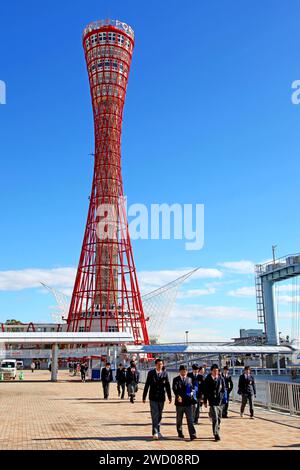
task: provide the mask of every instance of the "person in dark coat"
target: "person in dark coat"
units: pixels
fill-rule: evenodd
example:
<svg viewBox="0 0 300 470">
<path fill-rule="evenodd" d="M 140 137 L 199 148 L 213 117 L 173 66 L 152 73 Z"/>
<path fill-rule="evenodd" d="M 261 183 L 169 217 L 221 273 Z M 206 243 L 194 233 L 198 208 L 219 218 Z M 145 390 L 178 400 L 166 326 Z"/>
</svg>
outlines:
<svg viewBox="0 0 300 470">
<path fill-rule="evenodd" d="M 101 378 L 104 396 L 104 399 L 108 399 L 109 395 L 109 383 L 113 381 L 113 377 L 110 363 L 108 361 L 105 366 L 105 367 L 102 368 L 101 373 Z"/>
<path fill-rule="evenodd" d="M 198 391 L 199 399 L 199 403 L 198 418 L 199 418 L 202 408 L 204 400 L 204 383 L 206 376 L 206 370 L 204 366 L 200 366 L 199 371 L 199 386 Z M 196 413 L 196 418 L 197 416 L 197 411 Z"/>
<path fill-rule="evenodd" d="M 87 363 L 85 362 L 81 363 L 80 365 L 81 381 L 84 382 L 86 381 L 86 373 L 88 369 Z"/>
<path fill-rule="evenodd" d="M 245 366 L 243 374 L 240 376 L 238 386 L 238 394 L 242 396 L 242 400 L 240 412 L 241 417 L 243 417 L 244 411 L 248 401 L 249 402 L 250 414 L 250 418 L 254 419 L 254 410 L 253 397 L 256 397 L 256 387 L 254 378 L 251 374 L 251 370 L 249 366 Z"/>
<path fill-rule="evenodd" d="M 224 396 L 223 403 L 222 417 L 224 418 L 228 418 L 228 411 L 230 395 L 233 389 L 233 383 L 231 375 L 229 373 L 229 368 L 230 367 L 226 366 L 223 368 L 223 372 L 222 375 L 224 379 L 225 383 L 226 391 Z"/>
<path fill-rule="evenodd" d="M 121 399 L 124 399 L 125 392 L 126 378 L 126 370 L 123 364 L 119 364 L 119 366 L 116 372 L 117 389 L 118 393 L 118 397 L 121 397 Z"/>
<path fill-rule="evenodd" d="M 194 391 L 191 378 L 187 376 L 187 367 L 183 365 L 180 365 L 179 370 L 179 375 L 173 379 L 173 383 L 172 388 L 175 396 L 176 416 L 176 422 L 178 437 L 184 438 L 182 430 L 182 426 L 183 416 L 186 416 L 190 438 L 192 440 L 196 439 L 196 431 L 193 423 L 193 419 L 192 406 L 195 402 L 194 397 Z"/>
<path fill-rule="evenodd" d="M 204 382 L 204 404 L 207 408 L 207 401 L 210 407 L 209 412 L 212 422 L 213 434 L 216 442 L 220 440 L 220 427 L 222 415 L 223 401 L 223 397 L 226 389 L 225 384 L 224 378 L 220 374 L 219 368 L 217 364 L 213 364 L 211 367 L 211 372 L 206 378 Z"/>
<path fill-rule="evenodd" d="M 126 382 L 128 394 L 130 398 L 130 402 L 133 403 L 135 399 L 135 395 L 138 390 L 139 376 L 139 372 L 137 369 L 135 361 L 131 361 L 130 365 L 127 369 L 126 374 Z"/>
<path fill-rule="evenodd" d="M 165 396 L 167 392 L 168 399 L 170 404 L 172 400 L 171 389 L 167 372 L 163 368 L 164 363 L 162 359 L 155 359 L 155 369 L 148 371 L 147 377 L 143 393 L 143 404 L 146 400 L 149 389 L 149 397 L 151 414 L 152 422 L 152 431 L 153 439 L 158 439 L 162 437 L 160 430 L 160 426 L 165 400 Z"/>
<path fill-rule="evenodd" d="M 188 378 L 189 376 L 192 380 L 192 384 L 194 389 L 194 394 L 195 402 L 192 406 L 192 408 L 194 424 L 198 424 L 199 417 L 200 413 L 200 407 L 202 406 L 203 400 L 203 386 L 204 378 L 203 374 L 201 374 L 202 367 L 200 367 L 196 364 L 192 364 L 192 372 L 188 373 Z"/>
</svg>

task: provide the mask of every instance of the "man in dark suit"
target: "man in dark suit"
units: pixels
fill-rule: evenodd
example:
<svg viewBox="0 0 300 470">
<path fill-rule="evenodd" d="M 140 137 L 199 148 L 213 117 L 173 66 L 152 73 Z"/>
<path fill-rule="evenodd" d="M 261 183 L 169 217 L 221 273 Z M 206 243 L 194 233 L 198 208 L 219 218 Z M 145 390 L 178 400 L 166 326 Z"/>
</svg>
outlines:
<svg viewBox="0 0 300 470">
<path fill-rule="evenodd" d="M 177 427 L 178 437 L 184 438 L 182 430 L 182 426 L 183 416 L 186 415 L 188 427 L 190 438 L 192 440 L 196 439 L 196 431 L 193 422 L 192 405 L 195 401 L 193 396 L 194 392 L 192 384 L 192 379 L 189 377 L 187 377 L 187 367 L 183 365 L 180 365 L 179 370 L 179 375 L 173 379 L 173 384 L 172 388 L 175 396 L 176 416 L 176 423 Z"/>
<path fill-rule="evenodd" d="M 228 366 L 224 366 L 222 375 L 224 379 L 225 383 L 226 391 L 223 402 L 222 418 L 228 418 L 228 411 L 230 395 L 233 389 L 233 382 L 230 374 L 229 373 L 229 368 Z"/>
<path fill-rule="evenodd" d="M 137 369 L 135 361 L 131 360 L 130 365 L 127 369 L 126 374 L 126 381 L 128 394 L 130 398 L 130 402 L 134 404 L 135 395 L 138 390 L 139 376 L 139 372 Z"/>
<path fill-rule="evenodd" d="M 207 408 L 207 401 L 210 406 L 209 413 L 212 420 L 213 434 L 216 442 L 220 440 L 220 428 L 222 413 L 222 406 L 223 398 L 225 391 L 225 382 L 223 378 L 220 374 L 219 368 L 217 364 L 213 364 L 211 367 L 211 372 L 206 378 L 204 384 L 204 404 Z"/>
<path fill-rule="evenodd" d="M 124 399 L 125 392 L 126 378 L 126 370 L 123 364 L 119 364 L 119 366 L 116 372 L 117 389 L 118 393 L 118 397 L 121 397 L 121 399 Z"/>
<path fill-rule="evenodd" d="M 113 380 L 112 372 L 110 363 L 108 361 L 105 366 L 105 367 L 102 368 L 101 374 L 101 378 L 104 396 L 104 399 L 108 399 L 109 395 L 109 385 Z"/>
<path fill-rule="evenodd" d="M 158 439 L 162 437 L 160 430 L 160 426 L 165 400 L 165 396 L 167 392 L 168 399 L 170 404 L 172 400 L 171 389 L 167 372 L 163 369 L 164 363 L 162 359 L 155 359 L 155 369 L 148 371 L 147 377 L 143 393 L 143 403 L 145 403 L 148 391 L 149 389 L 149 397 L 151 414 L 152 422 L 152 431 L 153 439 Z"/>
<path fill-rule="evenodd" d="M 254 419 L 254 412 L 253 397 L 256 397 L 256 387 L 254 378 L 251 374 L 251 370 L 249 366 L 245 366 L 243 374 L 240 376 L 238 386 L 238 394 L 242 396 L 242 400 L 240 414 L 242 418 L 244 413 L 247 402 L 249 402 L 250 414 L 250 418 Z"/>
</svg>

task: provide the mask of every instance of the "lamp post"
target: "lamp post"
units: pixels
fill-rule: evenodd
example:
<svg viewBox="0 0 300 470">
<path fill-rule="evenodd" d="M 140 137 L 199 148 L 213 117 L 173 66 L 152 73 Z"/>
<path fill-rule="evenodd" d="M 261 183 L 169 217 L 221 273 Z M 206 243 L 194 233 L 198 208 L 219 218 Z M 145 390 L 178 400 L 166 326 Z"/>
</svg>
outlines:
<svg viewBox="0 0 300 470">
<path fill-rule="evenodd" d="M 185 331 L 186 339 L 186 343 L 188 346 L 188 337 L 189 331 Z"/>
</svg>

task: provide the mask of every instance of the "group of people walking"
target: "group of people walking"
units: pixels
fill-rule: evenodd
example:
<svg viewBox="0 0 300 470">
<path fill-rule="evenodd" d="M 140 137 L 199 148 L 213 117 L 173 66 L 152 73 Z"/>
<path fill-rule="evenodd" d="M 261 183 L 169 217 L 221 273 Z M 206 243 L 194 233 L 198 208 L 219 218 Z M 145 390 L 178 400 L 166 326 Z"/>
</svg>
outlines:
<svg viewBox="0 0 300 470">
<path fill-rule="evenodd" d="M 175 397 L 176 417 L 176 425 L 178 437 L 184 439 L 183 428 L 183 418 L 186 417 L 189 435 L 191 440 L 197 439 L 196 426 L 199 422 L 200 414 L 203 407 L 209 407 L 209 416 L 211 420 L 213 434 L 215 441 L 220 441 L 220 427 L 222 418 L 228 418 L 228 412 L 230 396 L 234 385 L 227 365 L 221 370 L 217 364 L 213 364 L 207 374 L 205 366 L 192 365 L 192 371 L 188 373 L 188 368 L 184 365 L 180 365 L 178 377 L 173 378 L 172 387 L 162 359 L 158 358 L 155 362 L 155 368 L 148 372 L 142 396 L 143 403 L 145 403 L 149 393 L 150 410 L 152 422 L 152 435 L 154 440 L 162 437 L 160 429 L 166 396 L 170 404 L 172 400 L 172 390 Z M 138 387 L 140 375 L 135 361 L 131 361 L 129 367 L 120 364 L 116 372 L 117 389 L 119 398 L 124 399 L 126 386 L 130 403 L 134 403 Z M 253 399 L 256 395 L 256 385 L 249 366 L 246 366 L 239 379 L 238 386 L 238 393 L 241 397 L 240 417 L 244 416 L 245 407 L 249 402 L 250 418 L 254 419 L 254 412 Z M 101 371 L 101 377 L 104 399 L 109 399 L 109 386 L 113 379 L 111 365 L 108 361 Z"/>
<path fill-rule="evenodd" d="M 86 378 L 88 373 L 88 365 L 86 361 L 82 361 L 84 362 L 69 362 L 68 366 L 69 368 L 69 373 L 76 377 L 77 373 L 80 373 L 81 379 L 82 382 L 86 382 Z"/>
<path fill-rule="evenodd" d="M 140 375 L 136 365 L 135 361 L 132 360 L 129 367 L 127 368 L 122 364 L 120 364 L 116 372 L 116 377 L 118 396 L 123 400 L 125 396 L 125 391 L 126 385 L 129 398 L 131 403 L 134 403 L 136 394 L 138 390 L 138 387 Z M 113 374 L 111 369 L 111 365 L 108 361 L 101 371 L 101 377 L 102 385 L 103 389 L 104 399 L 109 399 L 109 386 L 113 379 Z"/>
<path fill-rule="evenodd" d="M 210 373 L 206 375 L 205 367 L 200 367 L 196 364 L 194 364 L 190 373 L 185 365 L 179 366 L 179 375 L 173 379 L 172 389 L 175 396 L 176 416 L 176 425 L 179 438 L 184 438 L 182 425 L 184 416 L 186 417 L 190 439 L 193 440 L 197 438 L 195 425 L 198 424 L 201 408 L 209 406 L 209 416 L 212 422 L 212 428 L 215 441 L 220 441 L 220 427 L 222 418 L 228 418 L 229 397 L 233 389 L 233 382 L 229 372 L 229 368 L 225 366 L 222 372 L 217 364 L 213 364 L 210 369 Z M 172 401 L 171 386 L 162 359 L 156 359 L 155 364 L 155 369 L 148 372 L 143 394 L 143 402 L 145 403 L 149 391 L 150 410 L 152 421 L 152 433 L 153 439 L 157 439 L 161 438 L 160 428 L 166 395 L 170 404 Z M 246 404 L 249 402 L 250 412 L 250 417 L 254 418 L 253 398 L 256 394 L 255 382 L 249 367 L 245 367 L 243 373 L 239 379 L 238 392 L 242 397 L 242 403 L 240 413 L 241 417 L 243 417 Z"/>
</svg>

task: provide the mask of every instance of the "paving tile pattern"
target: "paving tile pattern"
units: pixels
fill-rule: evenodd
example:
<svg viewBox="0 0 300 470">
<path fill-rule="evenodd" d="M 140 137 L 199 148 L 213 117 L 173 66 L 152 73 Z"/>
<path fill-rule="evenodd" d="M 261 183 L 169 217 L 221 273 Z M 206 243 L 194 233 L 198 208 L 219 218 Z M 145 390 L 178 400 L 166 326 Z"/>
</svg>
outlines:
<svg viewBox="0 0 300 470">
<path fill-rule="evenodd" d="M 212 438 L 211 424 L 207 411 L 201 414 L 200 423 L 197 427 L 198 440 L 191 442 L 187 439 L 188 435 L 186 425 L 184 426 L 185 440 L 177 439 L 174 404 L 166 404 L 161 431 L 165 437 L 161 440 L 152 442 L 149 403 L 143 404 L 141 400 L 141 389 L 137 395 L 136 404 L 131 404 L 127 399 L 123 400 L 117 399 L 116 384 L 111 384 L 110 400 L 103 400 L 101 383 L 95 382 L 81 383 L 78 377 L 70 377 L 67 371 L 59 371 L 59 380 L 56 384 L 49 382 L 49 371 L 25 371 L 25 381 L 0 382 L 0 402 L 1 406 L 0 423 L 0 449 L 40 449 L 130 450 L 134 449 L 147 450 L 163 450 L 248 449 L 300 449 L 300 418 L 263 410 L 256 408 L 256 420 L 250 420 L 247 414 L 241 420 L 237 403 L 231 405 L 230 418 L 222 421 L 221 430 L 222 441 L 216 443 Z"/>
</svg>

